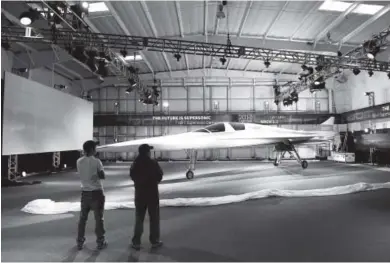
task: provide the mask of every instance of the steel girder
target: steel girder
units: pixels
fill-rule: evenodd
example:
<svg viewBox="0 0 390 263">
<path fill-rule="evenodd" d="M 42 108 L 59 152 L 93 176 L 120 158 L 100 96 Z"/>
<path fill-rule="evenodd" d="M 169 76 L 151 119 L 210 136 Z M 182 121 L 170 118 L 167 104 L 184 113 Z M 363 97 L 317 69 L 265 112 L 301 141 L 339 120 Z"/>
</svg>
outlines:
<svg viewBox="0 0 390 263">
<path fill-rule="evenodd" d="M 108 34 L 85 32 L 75 32 L 71 30 L 59 29 L 54 32 L 47 29 L 36 29 L 40 34 L 35 37 L 24 37 L 25 29 L 14 27 L 6 27 L 2 26 L 2 41 L 6 40 L 9 42 L 18 42 L 53 43 L 58 45 L 64 47 L 72 43 L 82 43 L 86 46 L 101 48 L 103 42 L 105 47 L 113 49 L 126 49 L 145 50 L 149 51 L 199 55 L 230 58 L 240 58 L 252 60 L 258 60 L 274 62 L 282 62 L 302 64 L 310 66 L 316 66 L 318 57 L 322 57 L 326 64 L 345 69 L 357 67 L 362 70 L 382 71 L 386 72 L 390 71 L 389 62 L 383 62 L 367 59 L 360 58 L 358 59 L 351 56 L 330 56 L 319 54 L 283 50 L 279 50 L 231 45 L 199 42 L 157 38 Z"/>
</svg>

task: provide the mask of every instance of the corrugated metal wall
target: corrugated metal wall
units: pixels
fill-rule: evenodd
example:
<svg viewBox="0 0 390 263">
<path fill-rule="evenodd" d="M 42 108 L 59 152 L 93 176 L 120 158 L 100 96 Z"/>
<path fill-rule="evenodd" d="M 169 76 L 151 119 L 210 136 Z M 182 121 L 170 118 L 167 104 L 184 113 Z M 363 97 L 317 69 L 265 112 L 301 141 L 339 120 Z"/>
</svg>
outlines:
<svg viewBox="0 0 390 263">
<path fill-rule="evenodd" d="M 138 102 L 139 96 L 134 92 L 126 95 L 125 88 L 110 87 L 96 90 L 91 93 L 94 104 L 95 113 L 138 113 L 136 114 L 159 112 L 166 114 L 181 114 L 195 113 L 254 111 L 259 112 L 276 111 L 277 107 L 274 103 L 272 80 L 243 79 L 235 80 L 227 78 L 223 79 L 180 79 L 161 82 L 161 92 L 159 105 L 155 107 Z M 198 126 L 159 126 L 99 127 L 93 131 L 99 135 L 98 139 L 101 144 L 113 143 L 116 136 L 119 141 L 131 140 L 164 135 L 181 133 L 201 128 Z M 248 148 L 211 150 L 206 150 L 198 152 L 198 159 L 215 159 L 264 158 L 273 157 L 273 147 Z M 281 106 L 280 111 L 288 112 L 305 111 L 326 113 L 330 111 L 327 91 L 319 92 L 315 94 L 306 91 L 299 94 L 299 103 L 286 107 Z M 155 157 L 178 159 L 187 158 L 185 151 L 179 152 L 156 152 Z M 110 159 L 121 157 L 126 160 L 134 158 L 134 153 L 113 154 L 107 153 L 101 158 Z M 315 129 L 317 125 L 282 125 L 282 127 L 294 129 Z M 307 150 L 307 148 L 301 150 L 303 155 L 314 158 L 315 148 Z M 163 102 L 169 102 L 169 107 L 163 108 Z M 117 101 L 119 106 L 114 106 Z"/>
</svg>

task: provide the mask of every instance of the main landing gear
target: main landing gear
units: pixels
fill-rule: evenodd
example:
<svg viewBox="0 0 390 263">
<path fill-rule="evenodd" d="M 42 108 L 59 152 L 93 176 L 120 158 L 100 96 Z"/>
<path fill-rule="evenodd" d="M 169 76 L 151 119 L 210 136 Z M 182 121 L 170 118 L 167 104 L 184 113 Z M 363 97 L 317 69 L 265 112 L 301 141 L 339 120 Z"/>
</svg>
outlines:
<svg viewBox="0 0 390 263">
<path fill-rule="evenodd" d="M 190 180 L 194 178 L 194 174 L 195 166 L 197 158 L 197 151 L 195 150 L 189 150 L 190 161 L 189 165 L 188 170 L 186 173 L 186 177 L 189 181 Z"/>
<path fill-rule="evenodd" d="M 279 143 L 276 145 L 275 146 L 275 151 L 279 152 L 278 153 L 276 158 L 274 162 L 274 166 L 278 166 L 280 164 L 281 160 L 284 156 L 286 152 L 289 152 L 290 155 L 296 158 L 296 159 L 303 169 L 306 169 L 308 166 L 308 162 L 305 160 L 301 160 L 301 159 L 293 144 L 289 141 L 284 143 Z M 295 154 L 295 157 L 292 152 L 296 153 Z"/>
</svg>

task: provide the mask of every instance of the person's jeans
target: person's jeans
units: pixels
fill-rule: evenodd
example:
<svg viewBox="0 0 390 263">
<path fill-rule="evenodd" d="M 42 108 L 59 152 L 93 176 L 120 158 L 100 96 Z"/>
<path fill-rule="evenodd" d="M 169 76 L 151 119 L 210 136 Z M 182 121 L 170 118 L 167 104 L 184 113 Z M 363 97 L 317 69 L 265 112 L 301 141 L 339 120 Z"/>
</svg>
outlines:
<svg viewBox="0 0 390 263">
<path fill-rule="evenodd" d="M 137 245 L 141 244 L 141 239 L 143 232 L 143 225 L 145 217 L 146 210 L 148 210 L 150 225 L 150 234 L 149 239 L 152 244 L 157 243 L 160 238 L 160 223 L 159 208 L 159 204 L 158 199 L 157 201 L 145 202 L 135 202 L 135 210 L 136 220 L 134 230 L 134 235 L 132 239 L 132 243 Z"/>
<path fill-rule="evenodd" d="M 97 243 L 102 243 L 105 239 L 104 235 L 105 233 L 104 224 L 104 220 L 103 216 L 104 212 L 105 197 L 102 190 L 98 190 L 94 191 L 82 191 L 81 198 L 81 209 L 79 222 L 78 227 L 78 235 L 77 242 L 84 242 L 85 238 L 85 230 L 88 217 L 90 210 L 94 211 L 95 221 L 95 232 L 97 239 Z"/>
</svg>

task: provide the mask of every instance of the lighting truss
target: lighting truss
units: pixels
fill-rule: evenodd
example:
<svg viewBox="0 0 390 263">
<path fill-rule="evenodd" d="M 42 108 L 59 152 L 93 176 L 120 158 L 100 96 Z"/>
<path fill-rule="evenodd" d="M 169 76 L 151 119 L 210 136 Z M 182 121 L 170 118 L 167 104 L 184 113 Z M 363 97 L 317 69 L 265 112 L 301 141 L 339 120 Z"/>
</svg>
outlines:
<svg viewBox="0 0 390 263">
<path fill-rule="evenodd" d="M 373 36 L 369 41 L 372 41 L 376 46 L 380 48 L 381 47 L 387 46 L 390 44 L 390 40 L 388 40 L 388 38 L 390 35 L 390 25 L 389 27 L 385 29 L 379 33 Z M 363 44 L 351 50 L 344 55 L 358 58 L 364 57 L 366 54 Z"/>
<path fill-rule="evenodd" d="M 267 49 L 263 48 L 239 46 L 235 45 L 230 46 L 231 53 L 225 52 L 226 44 L 220 44 L 157 38 L 108 34 L 85 32 L 75 32 L 71 30 L 63 29 L 58 29 L 54 34 L 51 30 L 45 29 L 37 29 L 43 38 L 36 37 L 28 38 L 24 37 L 24 29 L 13 27 L 6 27 L 2 26 L 2 39 L 6 39 L 10 42 L 20 42 L 49 43 L 55 39 L 55 43 L 62 47 L 72 42 L 81 42 L 88 46 L 92 46 L 97 48 L 101 47 L 102 43 L 108 48 L 120 50 L 126 48 L 130 48 L 134 50 L 145 50 L 149 51 L 188 54 L 204 56 L 238 58 L 254 60 L 303 64 L 310 66 L 317 66 L 317 57 L 321 56 L 327 63 L 342 69 L 350 69 L 357 67 L 363 70 L 383 71 L 385 72 L 389 71 L 389 62 L 382 62 L 365 59 L 357 59 L 350 56 L 342 56 L 344 57 L 322 55 L 322 54 L 298 52 L 294 51 Z"/>
<path fill-rule="evenodd" d="M 50 14 L 53 14 L 53 19 L 56 18 L 62 22 L 62 27 L 66 28 L 69 32 L 65 35 L 53 24 L 52 29 L 33 29 L 38 37 L 42 37 L 51 40 L 53 44 L 57 45 L 63 48 L 67 46 L 61 45 L 57 40 L 65 38 L 73 31 L 75 39 L 75 41 L 68 42 L 68 46 L 72 43 L 81 43 L 86 47 L 88 47 L 87 43 L 91 42 L 80 42 L 79 40 L 83 41 L 82 34 L 87 33 L 93 34 L 89 26 L 71 7 L 68 2 L 64 1 L 55 2 L 61 5 L 61 9 L 56 8 L 53 2 L 48 2 L 44 1 L 38 2 L 31 1 L 27 3 L 32 7 L 39 8 L 42 17 L 49 21 L 50 19 Z M 107 64 L 110 68 L 112 73 L 120 78 L 126 79 L 131 78 L 138 80 L 137 90 L 143 91 L 144 87 L 136 73 L 128 70 L 128 66 L 124 60 L 120 59 L 118 55 L 107 46 L 104 38 L 94 39 L 95 45 L 90 45 L 89 47 L 93 47 L 97 49 L 98 53 L 104 51 Z M 46 34 L 48 30 L 51 32 L 51 36 Z M 74 24 L 74 18 L 79 22 Z M 47 7 L 47 11 L 42 10 Z M 60 13 L 62 8 L 64 12 Z M 45 30 L 45 33 L 41 32 Z"/>
</svg>

